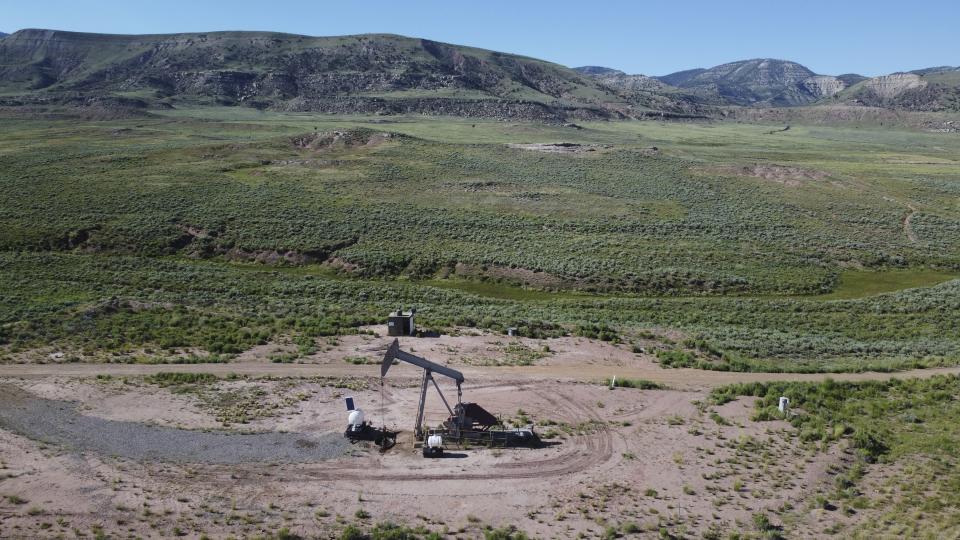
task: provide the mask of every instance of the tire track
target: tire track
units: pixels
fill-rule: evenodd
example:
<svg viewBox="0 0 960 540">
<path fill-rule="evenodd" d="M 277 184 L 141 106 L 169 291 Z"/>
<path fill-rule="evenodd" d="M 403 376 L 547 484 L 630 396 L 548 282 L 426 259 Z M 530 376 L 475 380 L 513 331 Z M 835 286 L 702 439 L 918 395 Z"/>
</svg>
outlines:
<svg viewBox="0 0 960 540">
<path fill-rule="evenodd" d="M 606 462 L 613 456 L 612 432 L 607 425 L 600 423 L 597 431 L 571 439 L 571 451 L 551 458 L 511 463 L 501 463 L 493 465 L 490 472 L 477 473 L 447 472 L 433 473 L 376 471 L 367 466 L 320 465 L 310 469 L 298 471 L 297 476 L 289 480 L 294 481 L 397 481 L 490 480 L 529 479 L 564 476 L 583 471 Z M 600 422 L 600 418 L 588 407 L 577 402 L 559 400 L 543 392 L 534 390 L 535 394 L 546 401 L 558 410 L 563 411 L 575 418 L 586 418 Z M 527 452 L 532 450 L 514 449 L 512 451 Z"/>
</svg>

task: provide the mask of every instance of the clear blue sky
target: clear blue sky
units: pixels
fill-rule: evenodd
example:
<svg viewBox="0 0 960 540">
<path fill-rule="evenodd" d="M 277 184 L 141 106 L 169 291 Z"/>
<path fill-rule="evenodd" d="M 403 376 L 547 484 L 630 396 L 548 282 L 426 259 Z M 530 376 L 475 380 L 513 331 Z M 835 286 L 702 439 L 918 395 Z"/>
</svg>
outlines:
<svg viewBox="0 0 960 540">
<path fill-rule="evenodd" d="M 659 75 L 683 69 L 710 66 L 739 59 L 767 57 L 795 60 L 824 75 L 851 72 L 874 75 L 937 65 L 960 65 L 960 0 L 902 1 L 873 0 L 751 1 L 724 0 L 610 1 L 589 0 L 540 2 L 490 0 L 473 2 L 393 0 L 291 2 L 280 0 L 187 1 L 179 0 L 3 0 L 0 4 L 0 31 L 11 32 L 21 28 L 44 28 L 107 33 L 161 33 L 224 30 L 266 30 L 315 35 L 337 35 L 377 32 L 395 33 L 527 55 L 570 66 L 603 65 L 634 73 Z"/>
</svg>

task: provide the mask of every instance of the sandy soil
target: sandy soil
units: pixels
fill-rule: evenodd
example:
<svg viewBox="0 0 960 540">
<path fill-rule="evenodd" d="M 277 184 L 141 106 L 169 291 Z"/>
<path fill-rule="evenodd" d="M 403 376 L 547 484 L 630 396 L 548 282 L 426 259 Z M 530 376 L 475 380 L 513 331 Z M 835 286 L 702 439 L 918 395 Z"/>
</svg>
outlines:
<svg viewBox="0 0 960 540">
<path fill-rule="evenodd" d="M 728 404 L 719 410 L 731 423 L 724 427 L 711 420 L 693 403 L 705 399 L 705 391 L 638 391 L 584 383 L 480 378 L 464 388 L 464 396 L 509 419 L 523 409 L 543 436 L 555 431 L 551 445 L 537 449 L 448 448 L 448 459 L 423 460 L 409 435 L 417 396 L 414 379 L 401 376 L 380 388 L 350 390 L 327 388 L 278 412 L 276 417 L 225 429 L 290 431 L 315 436 L 343 431 L 346 416 L 341 398 L 350 393 L 373 421 L 403 430 L 398 446 L 385 454 L 359 444 L 351 457 L 303 463 L 179 463 L 155 459 L 130 459 L 36 442 L 7 431 L 0 431 L 0 454 L 4 455 L 0 492 L 28 501 L 19 505 L 0 503 L 3 537 L 102 529 L 115 533 L 161 538 L 175 533 L 249 536 L 286 527 L 307 538 L 337 530 L 337 515 L 350 522 L 359 508 L 373 516 L 359 521 L 387 520 L 462 530 L 461 537 L 479 537 L 481 525 L 514 525 L 539 537 L 560 538 L 601 533 L 607 524 L 632 523 L 651 531 L 665 524 L 694 532 L 715 526 L 733 530 L 761 506 L 773 509 L 802 497 L 802 489 L 817 479 L 833 457 L 830 453 L 781 467 L 771 456 L 802 456 L 804 452 L 779 435 L 780 425 L 750 423 L 747 403 Z M 70 380 L 63 394 L 30 380 L 6 379 L 24 389 L 76 400 L 80 411 L 118 418 L 137 418 L 141 413 L 103 405 L 98 397 L 121 389 L 123 383 Z M 166 400 L 168 409 L 191 399 L 147 386 L 126 390 L 131 395 L 151 395 L 152 404 Z M 445 416 L 443 404 L 432 394 L 428 401 L 428 424 L 438 423 Z M 315 390 L 319 383 L 304 380 L 299 391 Z M 744 440 L 758 440 L 756 448 L 744 446 Z M 734 491 L 734 477 L 744 485 Z M 791 482 L 774 488 L 784 477 Z"/>
<path fill-rule="evenodd" d="M 127 389 L 121 386 L 101 384 L 90 384 L 76 379 L 59 378 L 55 379 L 34 379 L 21 386 L 33 395 L 50 400 L 71 401 L 81 403 L 80 413 L 108 420 L 129 421 L 165 426 L 197 428 L 214 428 L 219 425 L 213 418 L 199 410 L 193 401 L 184 396 L 173 395 L 163 389 L 145 386 Z"/>
<path fill-rule="evenodd" d="M 403 363 L 392 367 L 381 390 L 377 362 L 390 338 L 362 334 L 318 341 L 318 352 L 293 363 L 272 363 L 269 358 L 282 343 L 257 348 L 228 364 L 190 365 L 89 364 L 25 364 L 0 366 L 0 382 L 36 398 L 69 402 L 83 418 L 231 434 L 252 432 L 318 438 L 342 433 L 347 419 L 343 398 L 351 395 L 373 423 L 400 430 L 398 445 L 384 454 L 362 442 L 339 458 L 220 463 L 200 451 L 192 458 L 130 457 L 54 438 L 42 443 L 33 431 L 0 428 L 0 538 L 22 538 L 95 535 L 100 529 L 113 537 L 247 537 L 274 533 L 285 527 L 305 538 L 332 536 L 347 523 L 398 522 L 451 532 L 449 537 L 478 538 L 484 526 L 515 526 L 539 538 L 600 537 L 608 526 L 632 527 L 650 536 L 662 529 L 695 537 L 712 530 L 728 532 L 751 528 L 753 514 L 764 509 L 776 523 L 799 518 L 819 524 L 807 511 L 818 488 L 832 483 L 832 469 L 849 457 L 841 444 L 816 453 L 787 434 L 792 428 L 781 422 L 752 422 L 750 399 L 740 400 L 712 409 L 704 405 L 710 387 L 735 381 L 784 379 L 817 380 L 825 376 L 729 373 L 659 368 L 648 355 L 631 353 L 626 347 L 579 338 L 536 340 L 467 332 L 458 336 L 401 340 L 405 349 L 464 371 L 463 401 L 474 401 L 510 422 L 526 416 L 550 444 L 534 449 L 449 448 L 446 459 L 424 460 L 412 438 L 420 371 Z M 160 387 L 144 376 L 161 371 L 204 372 L 238 377 L 182 387 Z M 668 390 L 608 389 L 597 381 L 613 375 L 665 382 Z M 432 389 L 427 402 L 427 424 L 437 425 L 448 413 Z M 542 353 L 531 366 L 502 366 L 519 347 Z M 891 374 L 834 374 L 837 380 L 881 378 Z M 453 383 L 437 378 L 448 399 L 456 400 Z M 960 371 L 954 368 L 892 375 L 911 376 Z M 372 363 L 349 364 L 343 358 L 365 358 Z M 0 408 L 13 406 L 0 395 Z"/>
<path fill-rule="evenodd" d="M 508 144 L 508 147 L 518 149 L 548 153 L 568 153 L 577 154 L 587 152 L 595 152 L 599 150 L 605 150 L 613 147 L 610 145 L 586 144 L 563 142 L 555 142 L 551 143 L 536 143 L 524 144 L 514 143 Z"/>
</svg>

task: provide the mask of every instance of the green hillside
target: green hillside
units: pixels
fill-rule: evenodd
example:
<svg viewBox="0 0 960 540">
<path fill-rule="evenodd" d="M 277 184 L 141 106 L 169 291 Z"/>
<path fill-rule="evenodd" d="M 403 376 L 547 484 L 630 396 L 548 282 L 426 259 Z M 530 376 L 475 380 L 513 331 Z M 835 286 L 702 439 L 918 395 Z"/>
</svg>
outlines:
<svg viewBox="0 0 960 540">
<path fill-rule="evenodd" d="M 960 272 L 960 209 L 956 206 L 958 141 L 948 135 L 886 129 L 791 126 L 788 132 L 761 125 L 584 122 L 582 128 L 453 119 L 355 117 L 267 112 L 232 107 L 160 111 L 156 117 L 93 123 L 5 115 L 0 136 L 0 166 L 5 171 L 0 200 L 0 340 L 8 353 L 40 342 L 122 349 L 159 345 L 236 352 L 270 336 L 292 332 L 323 333 L 377 319 L 399 303 L 420 305 L 425 324 L 569 328 L 602 322 L 629 336 L 636 328 L 669 327 L 724 354 L 718 369 L 859 369 L 957 361 L 957 282 L 934 286 Z M 878 288 L 860 274 L 886 276 Z M 528 146 L 559 141 L 566 146 Z"/>
</svg>

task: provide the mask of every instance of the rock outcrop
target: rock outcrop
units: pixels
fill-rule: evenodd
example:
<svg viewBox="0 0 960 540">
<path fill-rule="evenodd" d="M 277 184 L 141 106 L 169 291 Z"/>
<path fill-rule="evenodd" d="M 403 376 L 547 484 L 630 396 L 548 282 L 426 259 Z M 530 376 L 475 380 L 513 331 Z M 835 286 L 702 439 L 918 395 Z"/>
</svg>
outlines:
<svg viewBox="0 0 960 540">
<path fill-rule="evenodd" d="M 846 85 L 842 80 L 837 77 L 821 75 L 817 75 L 803 80 L 800 84 L 809 94 L 818 98 L 826 97 L 830 97 L 838 93 L 844 89 Z"/>
<path fill-rule="evenodd" d="M 911 73 L 899 73 L 872 78 L 864 82 L 862 86 L 863 91 L 870 94 L 880 99 L 889 99 L 894 98 L 909 90 L 926 87 L 927 83 L 919 75 Z"/>
</svg>

